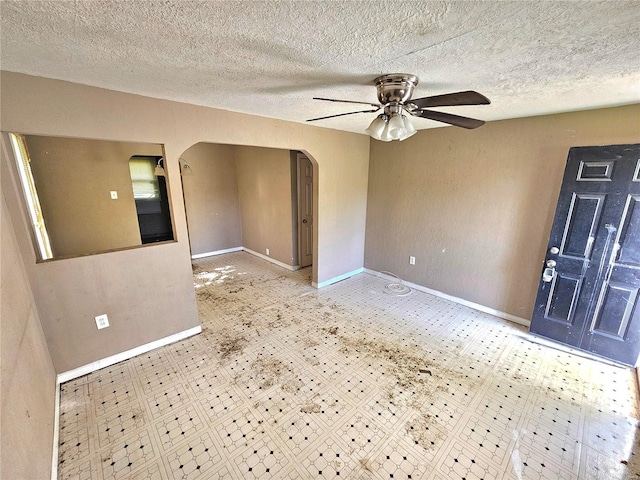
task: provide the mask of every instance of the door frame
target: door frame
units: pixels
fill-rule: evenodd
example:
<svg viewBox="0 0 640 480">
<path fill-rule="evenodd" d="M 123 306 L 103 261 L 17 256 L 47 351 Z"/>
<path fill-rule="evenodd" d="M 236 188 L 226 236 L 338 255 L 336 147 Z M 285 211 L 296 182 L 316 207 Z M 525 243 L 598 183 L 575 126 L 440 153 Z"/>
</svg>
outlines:
<svg viewBox="0 0 640 480">
<path fill-rule="evenodd" d="M 315 234 L 315 223 L 316 197 L 315 193 L 316 173 L 314 162 L 307 155 L 302 152 L 296 151 L 296 194 L 297 200 L 296 204 L 297 246 L 297 260 L 300 268 L 305 268 L 315 263 L 315 255 L 312 254 L 312 263 L 303 267 L 302 254 L 302 226 L 303 196 L 300 188 L 301 174 L 301 159 L 303 158 L 310 162 L 312 172 L 312 187 L 311 191 L 312 199 L 312 232 L 311 236 L 312 248 L 313 253 L 315 250 L 314 240 Z"/>
</svg>

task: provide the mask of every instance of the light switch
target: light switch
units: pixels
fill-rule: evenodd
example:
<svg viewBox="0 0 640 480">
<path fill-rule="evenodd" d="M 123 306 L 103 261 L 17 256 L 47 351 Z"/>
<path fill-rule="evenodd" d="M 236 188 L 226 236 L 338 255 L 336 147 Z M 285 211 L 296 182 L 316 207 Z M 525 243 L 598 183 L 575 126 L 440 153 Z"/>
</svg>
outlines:
<svg viewBox="0 0 640 480">
<path fill-rule="evenodd" d="M 111 198 L 112 199 L 118 199 L 118 195 L 117 191 L 112 191 L 110 192 Z"/>
</svg>

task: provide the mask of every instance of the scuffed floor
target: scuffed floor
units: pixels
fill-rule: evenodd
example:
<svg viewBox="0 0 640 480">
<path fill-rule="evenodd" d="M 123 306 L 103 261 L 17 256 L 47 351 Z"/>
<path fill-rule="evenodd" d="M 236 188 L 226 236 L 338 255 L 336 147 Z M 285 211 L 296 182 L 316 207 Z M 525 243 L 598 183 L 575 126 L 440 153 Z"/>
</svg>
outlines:
<svg viewBox="0 0 640 480">
<path fill-rule="evenodd" d="M 64 384 L 61 397 L 59 478 L 102 479 L 218 479 L 305 479 L 328 478 L 373 479 L 640 479 L 640 447 L 634 380 L 631 370 L 608 365 L 530 342 L 524 328 L 439 298 L 415 291 L 398 297 L 385 280 L 364 273 L 320 290 L 310 287 L 310 268 L 293 273 L 242 252 L 194 261 L 194 279 L 203 333 Z"/>
</svg>

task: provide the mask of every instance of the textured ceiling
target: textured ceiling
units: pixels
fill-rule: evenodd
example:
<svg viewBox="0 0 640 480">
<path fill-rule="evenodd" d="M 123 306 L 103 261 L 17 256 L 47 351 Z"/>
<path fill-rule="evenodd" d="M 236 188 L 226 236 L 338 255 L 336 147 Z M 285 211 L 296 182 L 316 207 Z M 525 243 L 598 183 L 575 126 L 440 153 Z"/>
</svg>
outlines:
<svg viewBox="0 0 640 480">
<path fill-rule="evenodd" d="M 133 1 L 5 1 L 0 2 L 1 24 L 0 67 L 5 70 L 64 80 L 126 92 L 299 122 L 310 118 L 358 110 L 349 105 L 311 100 L 315 96 L 377 102 L 372 80 L 380 74 L 400 72 L 416 74 L 420 80 L 413 98 L 470 89 L 476 90 L 493 100 L 490 106 L 454 107 L 440 110 L 487 120 L 494 120 L 640 102 L 640 2 L 438 1 Z M 375 114 L 360 114 L 315 122 L 319 126 L 363 133 Z M 417 129 L 444 125 L 424 119 L 412 120 Z"/>
</svg>

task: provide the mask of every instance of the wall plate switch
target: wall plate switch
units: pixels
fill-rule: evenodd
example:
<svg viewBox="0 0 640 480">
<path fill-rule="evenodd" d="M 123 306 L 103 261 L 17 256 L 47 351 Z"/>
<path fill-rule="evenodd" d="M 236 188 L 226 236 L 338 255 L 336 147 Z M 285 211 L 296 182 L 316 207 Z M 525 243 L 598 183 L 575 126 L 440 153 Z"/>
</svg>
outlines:
<svg viewBox="0 0 640 480">
<path fill-rule="evenodd" d="M 112 191 L 110 192 L 111 198 L 112 199 L 118 199 L 118 195 L 117 191 Z"/>
<path fill-rule="evenodd" d="M 270 256 L 268 255 L 270 255 L 270 252 L 269 248 L 266 248 L 266 255 Z"/>
<path fill-rule="evenodd" d="M 409 261 L 410 265 L 414 265 L 416 264 L 416 260 L 414 256 L 410 256 L 409 259 Z"/>
<path fill-rule="evenodd" d="M 108 327 L 109 327 L 109 322 L 107 314 L 103 314 L 95 317 L 96 324 L 98 329 L 102 329 Z"/>
</svg>

